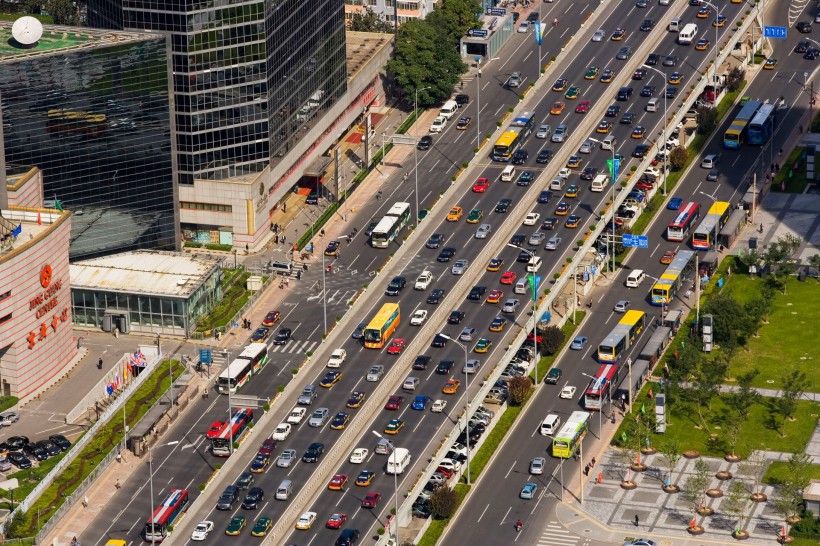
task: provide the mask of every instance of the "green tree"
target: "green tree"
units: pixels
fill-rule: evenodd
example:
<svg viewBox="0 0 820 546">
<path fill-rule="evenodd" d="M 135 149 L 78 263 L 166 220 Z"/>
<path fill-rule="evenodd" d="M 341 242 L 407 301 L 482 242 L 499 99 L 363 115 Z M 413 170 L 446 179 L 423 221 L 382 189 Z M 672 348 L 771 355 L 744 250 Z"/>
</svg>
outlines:
<svg viewBox="0 0 820 546">
<path fill-rule="evenodd" d="M 744 484 L 738 480 L 733 480 L 729 488 L 728 495 L 721 506 L 722 510 L 736 519 L 736 524 L 734 534 L 738 533 L 742 530 L 743 524 L 749 512 L 750 502 L 748 492 Z"/>
<path fill-rule="evenodd" d="M 448 486 L 444 486 L 437 489 L 433 492 L 430 498 L 430 503 L 432 514 L 437 518 L 448 518 L 453 514 L 458 506 L 458 494 Z"/>
<path fill-rule="evenodd" d="M 559 351 L 565 339 L 565 334 L 561 329 L 554 325 L 550 325 L 540 330 L 539 333 L 541 339 L 539 347 L 542 355 L 554 355 Z"/>
<path fill-rule="evenodd" d="M 28 529 L 26 514 L 23 510 L 19 510 L 14 513 L 10 519 L 6 520 L 4 530 L 6 539 L 21 538 L 25 538 L 30 535 L 27 533 Z"/>
<path fill-rule="evenodd" d="M 744 80 L 745 76 L 745 70 L 739 66 L 730 70 L 726 77 L 726 81 L 727 89 L 732 92 L 739 90 Z"/>
<path fill-rule="evenodd" d="M 785 420 L 791 419 L 796 411 L 798 402 L 809 387 L 809 380 L 804 372 L 797 370 L 793 370 L 790 374 L 785 375 L 781 378 L 782 386 L 780 396 L 775 398 L 778 412 Z"/>
<path fill-rule="evenodd" d="M 704 494 L 711 481 L 710 470 L 708 463 L 701 459 L 697 459 L 694 465 L 695 473 L 689 476 L 683 484 L 682 491 L 684 499 L 691 505 L 693 512 L 697 512 L 701 506 Z"/>
<path fill-rule="evenodd" d="M 680 443 L 678 439 L 673 437 L 669 439 L 660 445 L 659 449 L 668 469 L 669 479 L 670 484 L 675 484 L 674 471 L 678 462 L 682 456 L 682 451 Z"/>
<path fill-rule="evenodd" d="M 713 318 L 713 329 L 714 341 L 730 354 L 739 344 L 739 339 L 747 329 L 746 324 L 747 318 L 745 310 L 734 298 L 729 292 L 721 292 L 708 300 L 701 310 L 701 314 L 711 314 Z"/>
<path fill-rule="evenodd" d="M 22 9 L 24 13 L 31 14 L 40 14 L 42 8 L 43 2 L 40 0 L 21 0 L 17 6 Z"/>
<path fill-rule="evenodd" d="M 449 96 L 460 77 L 467 69 L 457 50 L 443 40 L 437 31 L 423 20 L 411 20 L 401 26 L 398 31 L 393 58 L 387 64 L 387 69 L 412 104 L 418 88 L 418 106 L 427 108 Z"/>
<path fill-rule="evenodd" d="M 686 165 L 689 156 L 688 151 L 685 147 L 681 146 L 675 146 L 671 151 L 669 157 L 669 161 L 672 168 L 676 170 L 682 170 Z"/>
<path fill-rule="evenodd" d="M 364 11 L 353 14 L 350 20 L 348 29 L 352 31 L 390 33 L 394 33 L 395 29 L 393 24 L 380 18 L 370 7 L 366 7 Z"/>
<path fill-rule="evenodd" d="M 747 477 L 751 483 L 749 491 L 752 495 L 761 494 L 762 479 L 767 467 L 767 462 L 764 451 L 758 450 L 752 450 L 738 466 L 739 473 L 743 476 Z"/>
<path fill-rule="evenodd" d="M 704 411 L 712 411 L 712 402 L 719 393 L 719 387 L 723 383 L 728 365 L 728 361 L 717 356 L 708 362 L 702 362 L 693 376 L 688 386 L 684 388 L 684 395 L 694 408 L 700 420 L 700 424 L 704 430 L 709 431 L 709 425 Z"/>
<path fill-rule="evenodd" d="M 777 289 L 780 289 L 785 296 L 787 280 L 794 271 L 797 266 L 792 260 L 793 255 L 800 247 L 802 243 L 801 239 L 794 235 L 790 234 L 786 234 L 774 242 L 769 244 L 766 249 L 762 254 L 763 261 L 772 269 L 766 279 L 768 283 Z"/>
<path fill-rule="evenodd" d="M 697 115 L 696 119 L 697 123 L 697 132 L 700 134 L 710 134 L 716 129 L 718 122 L 718 116 L 716 108 L 708 106 L 702 106 L 697 109 Z"/>
<path fill-rule="evenodd" d="M 747 373 L 737 377 L 737 387 L 734 391 L 724 395 L 724 401 L 730 410 L 730 419 L 744 422 L 748 420 L 751 408 L 755 404 L 760 403 L 762 397 L 752 386 L 754 381 L 759 374 L 759 370 L 755 369 Z"/>
<path fill-rule="evenodd" d="M 47 0 L 46 9 L 53 18 L 55 24 L 75 26 L 79 24 L 78 12 L 70 0 Z"/>
<path fill-rule="evenodd" d="M 811 479 L 810 473 L 812 464 L 811 459 L 806 453 L 796 453 L 791 456 L 787 463 L 788 472 L 785 480 L 776 490 L 776 495 L 773 501 L 773 505 L 780 515 L 786 520 L 799 514 L 803 503 L 803 491 L 809 483 Z"/>
</svg>

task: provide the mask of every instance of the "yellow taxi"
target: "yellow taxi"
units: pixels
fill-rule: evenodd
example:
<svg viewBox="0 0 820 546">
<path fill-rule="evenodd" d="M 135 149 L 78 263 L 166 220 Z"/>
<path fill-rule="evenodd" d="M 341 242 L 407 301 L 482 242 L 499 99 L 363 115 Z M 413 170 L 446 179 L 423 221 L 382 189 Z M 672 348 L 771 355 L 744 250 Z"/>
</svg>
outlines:
<svg viewBox="0 0 820 546">
<path fill-rule="evenodd" d="M 699 39 L 695 46 L 695 50 L 700 51 L 705 51 L 709 48 L 710 44 L 709 40 L 704 38 L 700 38 L 702 39 Z"/>
<path fill-rule="evenodd" d="M 564 78 L 559 78 L 554 84 L 552 88 L 552 90 L 556 92 L 560 92 L 564 90 L 568 84 L 568 80 Z"/>
<path fill-rule="evenodd" d="M 492 341 L 486 338 L 480 338 L 474 348 L 474 353 L 487 353 L 492 345 Z"/>
<path fill-rule="evenodd" d="M 578 156 L 572 155 L 568 160 L 566 164 L 566 167 L 571 169 L 580 167 L 581 163 L 582 163 L 582 159 Z"/>
<path fill-rule="evenodd" d="M 676 71 L 671 74 L 668 79 L 668 83 L 671 85 L 676 85 L 680 84 L 683 78 L 683 74 L 680 72 Z"/>
<path fill-rule="evenodd" d="M 456 379 L 449 379 L 445 384 L 442 389 L 442 393 L 447 394 L 455 394 L 458 390 L 460 386 L 460 381 Z"/>
<path fill-rule="evenodd" d="M 447 216 L 446 219 L 449 222 L 456 222 L 460 219 L 463 214 L 463 209 L 459 206 L 452 207 Z"/>
<path fill-rule="evenodd" d="M 613 70 L 609 69 L 605 69 L 600 78 L 600 82 L 605 83 L 611 83 L 614 78 L 615 73 Z"/>
<path fill-rule="evenodd" d="M 550 114 L 555 115 L 559 115 L 563 113 L 565 106 L 565 102 L 561 101 L 555 101 L 550 111 Z"/>
<path fill-rule="evenodd" d="M 611 127 L 611 123 L 607 120 L 603 120 L 597 125 L 596 129 L 596 133 L 599 133 L 604 134 L 608 133 Z"/>
<path fill-rule="evenodd" d="M 713 27 L 724 27 L 727 20 L 725 16 L 719 14 L 712 24 Z"/>
<path fill-rule="evenodd" d="M 504 293 L 503 291 L 497 289 L 493 289 L 489 294 L 486 300 L 486 304 L 498 304 L 503 297 Z"/>
<path fill-rule="evenodd" d="M 565 223 L 565 226 L 570 229 L 574 229 L 578 227 L 580 223 L 581 219 L 582 218 L 576 215 L 572 215 L 567 218 L 567 219 Z"/>
<path fill-rule="evenodd" d="M 575 198 L 578 196 L 579 190 L 579 186 L 575 184 L 573 184 L 569 186 L 568 187 L 564 197 L 569 198 Z"/>
<path fill-rule="evenodd" d="M 617 28 L 612 34 L 610 39 L 612 40 L 610 41 L 621 41 L 623 38 L 626 32 L 625 30 L 621 28 Z"/>
<path fill-rule="evenodd" d="M 584 76 L 584 79 L 589 80 L 595 80 L 599 73 L 599 68 L 596 66 L 590 66 L 586 72 Z"/>
<path fill-rule="evenodd" d="M 765 61 L 763 68 L 765 70 L 773 70 L 776 68 L 777 64 L 777 60 L 772 58 L 770 58 Z"/>
<path fill-rule="evenodd" d="M 503 317 L 498 316 L 494 318 L 489 327 L 489 330 L 493 332 L 502 332 L 508 321 Z"/>
<path fill-rule="evenodd" d="M 631 138 L 636 139 L 640 139 L 644 137 L 646 130 L 643 126 L 636 126 L 633 130 L 631 134 Z"/>
<path fill-rule="evenodd" d="M 492 272 L 498 272 L 502 268 L 504 264 L 504 260 L 499 258 L 494 258 L 490 260 L 490 261 L 486 269 L 487 271 Z"/>
</svg>

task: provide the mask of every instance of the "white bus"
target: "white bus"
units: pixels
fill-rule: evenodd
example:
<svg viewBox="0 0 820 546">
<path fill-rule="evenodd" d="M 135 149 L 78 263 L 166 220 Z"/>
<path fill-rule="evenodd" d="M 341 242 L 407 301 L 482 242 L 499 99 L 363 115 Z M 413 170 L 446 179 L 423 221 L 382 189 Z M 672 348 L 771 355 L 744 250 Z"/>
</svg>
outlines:
<svg viewBox="0 0 820 546">
<path fill-rule="evenodd" d="M 410 204 L 405 202 L 396 202 L 389 210 L 385 216 L 381 219 L 372 233 L 370 238 L 371 246 L 375 248 L 387 248 L 389 244 L 397 237 L 399 232 L 406 226 L 411 216 L 411 211 Z"/>
<path fill-rule="evenodd" d="M 241 354 L 220 374 L 217 380 L 217 389 L 220 394 L 235 393 L 249 380 L 251 376 L 259 372 L 264 365 L 268 362 L 268 346 L 264 343 L 252 343 L 245 347 Z"/>
</svg>

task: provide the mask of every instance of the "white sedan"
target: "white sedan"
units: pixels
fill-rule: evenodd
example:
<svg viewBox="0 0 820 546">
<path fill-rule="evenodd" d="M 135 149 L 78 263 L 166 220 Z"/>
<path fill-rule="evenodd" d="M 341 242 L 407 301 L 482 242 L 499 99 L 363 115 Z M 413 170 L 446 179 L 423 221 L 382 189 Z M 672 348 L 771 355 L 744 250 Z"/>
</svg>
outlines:
<svg viewBox="0 0 820 546">
<path fill-rule="evenodd" d="M 197 524 L 191 536 L 191 540 L 196 541 L 203 541 L 207 538 L 208 534 L 212 531 L 214 527 L 214 523 L 211 521 L 202 521 Z"/>
<path fill-rule="evenodd" d="M 349 457 L 349 462 L 355 464 L 360 464 L 364 462 L 367 457 L 369 453 L 368 448 L 356 448 L 351 454 L 350 459 Z"/>
<path fill-rule="evenodd" d="M 562 389 L 559 396 L 563 399 L 571 399 L 573 398 L 576 391 L 576 387 L 572 386 L 566 386 L 562 388 Z"/>
<path fill-rule="evenodd" d="M 531 212 L 526 215 L 526 216 L 523 222 L 524 225 L 530 226 L 535 225 L 537 224 L 540 217 L 540 213 Z"/>
<path fill-rule="evenodd" d="M 286 440 L 290 433 L 292 428 L 292 424 L 286 423 L 280 423 L 272 433 L 271 438 L 276 441 L 282 441 Z"/>
<path fill-rule="evenodd" d="M 316 519 L 318 513 L 314 512 L 304 512 L 299 518 L 295 526 L 299 530 L 308 530 L 312 525 Z"/>
<path fill-rule="evenodd" d="M 431 412 L 439 413 L 443 412 L 446 407 L 447 403 L 447 401 L 439 399 L 436 399 L 431 406 Z"/>
<path fill-rule="evenodd" d="M 420 309 L 415 311 L 411 317 L 410 321 L 410 325 L 415 326 L 421 326 L 426 320 L 428 316 L 428 311 Z"/>
<path fill-rule="evenodd" d="M 291 412 L 286 421 L 291 424 L 297 425 L 301 423 L 307 413 L 307 409 L 303 407 L 295 407 Z"/>
</svg>

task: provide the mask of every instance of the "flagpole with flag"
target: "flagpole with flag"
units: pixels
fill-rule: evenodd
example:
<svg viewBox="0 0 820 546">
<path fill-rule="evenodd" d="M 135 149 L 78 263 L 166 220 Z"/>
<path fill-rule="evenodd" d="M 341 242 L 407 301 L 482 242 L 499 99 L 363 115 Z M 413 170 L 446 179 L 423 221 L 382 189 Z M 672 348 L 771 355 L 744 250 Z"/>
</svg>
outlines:
<svg viewBox="0 0 820 546">
<path fill-rule="evenodd" d="M 54 199 L 55 208 L 60 212 L 64 212 L 64 210 L 61 203 L 57 198 L 55 194 Z"/>
</svg>

